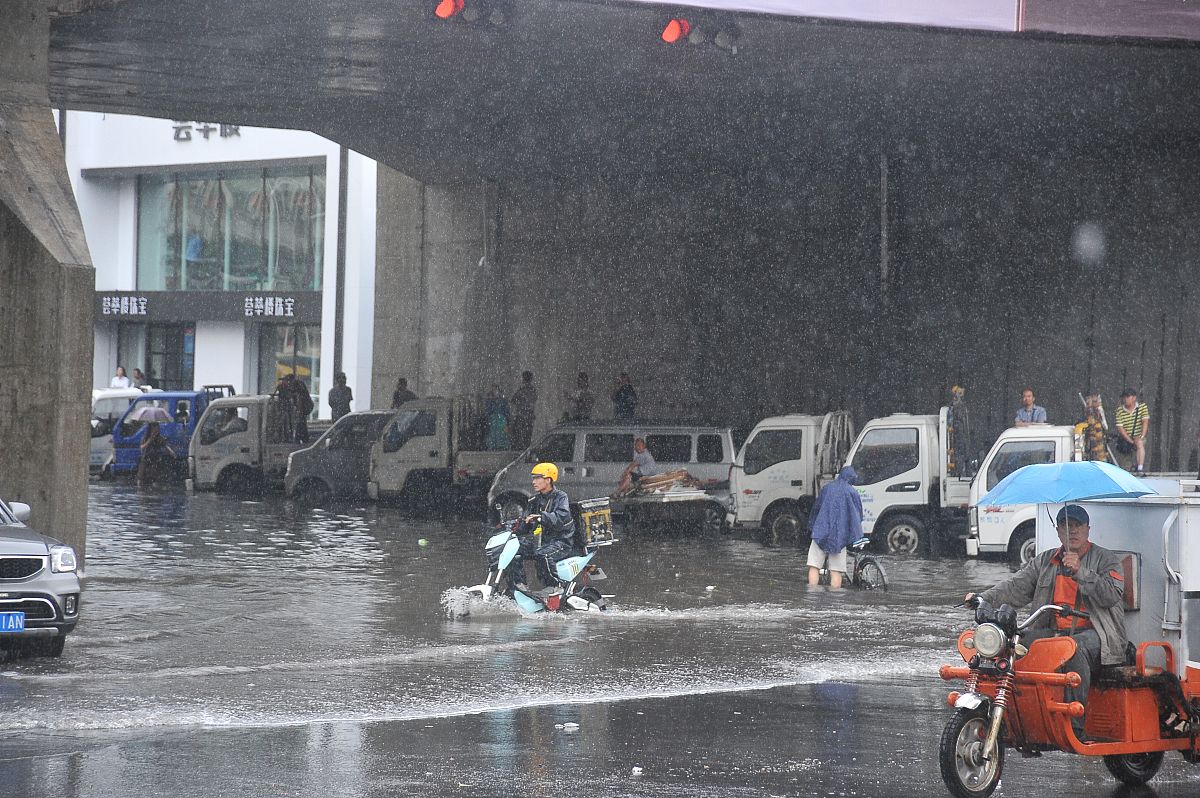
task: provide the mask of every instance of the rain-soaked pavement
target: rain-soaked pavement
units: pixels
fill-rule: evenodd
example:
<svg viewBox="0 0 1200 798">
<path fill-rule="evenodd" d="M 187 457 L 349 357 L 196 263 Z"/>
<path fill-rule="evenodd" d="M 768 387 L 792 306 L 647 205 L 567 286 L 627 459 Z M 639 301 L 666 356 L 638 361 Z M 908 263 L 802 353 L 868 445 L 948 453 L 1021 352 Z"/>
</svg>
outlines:
<svg viewBox="0 0 1200 798">
<path fill-rule="evenodd" d="M 1000 563 L 889 561 L 891 592 L 809 590 L 803 583 L 802 551 L 770 550 L 744 538 L 628 537 L 601 555 L 619 606 L 605 615 L 526 618 L 503 608 L 448 620 L 439 604 L 447 587 L 481 580 L 480 524 L 469 520 L 416 520 L 390 508 L 350 506 L 331 512 L 302 510 L 275 498 L 257 503 L 93 484 L 84 618 L 61 659 L 0 662 L 0 792 L 1 796 L 314 796 L 849 796 L 946 795 L 936 764 L 937 738 L 948 716 L 938 670 L 966 616 L 951 606 L 967 589 L 990 585 L 1010 572 Z M 1121 789 L 1098 760 L 1054 755 L 1028 760 L 1010 755 L 998 796 L 1194 796 L 1200 793 L 1200 769 L 1170 755 L 1150 790 Z"/>
</svg>

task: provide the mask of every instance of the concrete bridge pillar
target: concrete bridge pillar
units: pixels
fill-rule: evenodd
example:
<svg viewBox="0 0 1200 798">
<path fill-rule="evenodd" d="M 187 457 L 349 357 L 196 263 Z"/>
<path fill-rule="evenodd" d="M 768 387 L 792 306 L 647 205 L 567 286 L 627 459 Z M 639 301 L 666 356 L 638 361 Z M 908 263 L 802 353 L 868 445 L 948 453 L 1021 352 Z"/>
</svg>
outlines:
<svg viewBox="0 0 1200 798">
<path fill-rule="evenodd" d="M 33 526 L 72 545 L 84 556 L 87 502 L 87 427 L 90 414 L 94 276 L 47 94 L 48 15 L 43 3 L 17 0 L 0 27 L 0 322 L 0 493 L 5 499 L 26 502 L 33 507 Z"/>
<path fill-rule="evenodd" d="M 511 344 L 505 332 L 510 326 L 504 316 L 508 283 L 496 250 L 496 185 L 484 182 L 432 186 L 380 165 L 378 180 L 377 260 L 372 407 L 388 407 L 398 377 L 406 377 L 411 390 L 421 396 L 475 393 L 497 382 L 506 393 L 512 391 Z"/>
</svg>

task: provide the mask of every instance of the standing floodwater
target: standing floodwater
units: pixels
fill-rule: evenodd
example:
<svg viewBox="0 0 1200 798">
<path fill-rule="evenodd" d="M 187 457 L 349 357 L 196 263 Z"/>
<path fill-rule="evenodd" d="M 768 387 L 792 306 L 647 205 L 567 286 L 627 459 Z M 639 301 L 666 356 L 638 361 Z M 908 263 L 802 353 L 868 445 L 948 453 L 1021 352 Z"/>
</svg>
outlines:
<svg viewBox="0 0 1200 798">
<path fill-rule="evenodd" d="M 482 525 L 470 520 L 418 520 L 373 504 L 330 512 L 303 510 L 276 498 L 259 503 L 93 485 L 83 619 L 61 660 L 18 660 L 0 664 L 0 773 L 18 796 L 58 773 L 71 795 L 273 795 L 512 794 L 515 785 L 554 795 L 563 766 L 606 786 L 599 794 L 670 795 L 765 789 L 774 794 L 826 794 L 819 785 L 843 794 L 890 795 L 888 785 L 909 784 L 941 794 L 935 756 L 947 689 L 935 676 L 966 616 L 951 606 L 967 589 L 990 585 L 1010 572 L 1000 563 L 889 560 L 890 592 L 808 590 L 804 581 L 804 550 L 765 548 L 748 538 L 628 537 L 603 553 L 618 606 L 606 614 L 524 617 L 504 601 L 460 620 L 447 619 L 441 600 L 448 588 L 478 583 L 485 569 Z M 1075 774 L 1066 789 L 1108 783 L 1099 764 L 1052 757 L 1013 764 L 1004 784 L 1033 784 L 1048 774 Z M 1164 767 L 1159 795 L 1195 794 L 1200 776 L 1179 762 Z"/>
</svg>

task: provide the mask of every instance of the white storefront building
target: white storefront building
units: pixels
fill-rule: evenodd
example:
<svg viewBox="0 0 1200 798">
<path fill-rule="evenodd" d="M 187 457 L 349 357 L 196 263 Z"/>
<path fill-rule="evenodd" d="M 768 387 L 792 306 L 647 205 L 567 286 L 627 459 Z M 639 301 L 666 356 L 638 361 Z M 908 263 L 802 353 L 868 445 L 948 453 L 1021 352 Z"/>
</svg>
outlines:
<svg viewBox="0 0 1200 798">
<path fill-rule="evenodd" d="M 345 372 L 355 397 L 353 410 L 369 407 L 375 262 L 375 162 L 315 134 L 199 121 L 168 120 L 73 111 L 59 115 L 67 162 L 96 272 L 94 386 L 107 388 L 118 364 L 130 375 L 139 368 L 151 384 L 167 389 L 191 389 L 213 384 L 231 384 L 240 393 L 270 392 L 280 377 L 293 372 L 307 384 L 322 417 L 330 416 L 326 397 L 338 370 Z"/>
</svg>

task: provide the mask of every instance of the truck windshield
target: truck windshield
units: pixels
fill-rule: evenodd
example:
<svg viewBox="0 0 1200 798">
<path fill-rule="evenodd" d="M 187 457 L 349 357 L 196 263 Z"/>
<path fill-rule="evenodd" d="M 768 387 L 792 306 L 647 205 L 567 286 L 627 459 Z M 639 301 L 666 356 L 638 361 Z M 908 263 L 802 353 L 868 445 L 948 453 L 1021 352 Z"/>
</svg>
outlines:
<svg viewBox="0 0 1200 798">
<path fill-rule="evenodd" d="M 857 485 L 870 485 L 905 473 L 917 467 L 919 460 L 918 430 L 914 428 L 873 429 L 865 433 L 851 463 L 858 476 Z"/>
<path fill-rule="evenodd" d="M 1036 464 L 1051 463 L 1055 461 L 1055 445 L 1053 441 L 1035 440 L 1037 441 L 1009 441 L 1002 445 L 997 451 L 987 469 L 987 490 L 991 490 L 1004 478 L 1018 469 L 1027 465 Z"/>
<path fill-rule="evenodd" d="M 408 410 L 398 412 L 389 425 L 383 436 L 383 451 L 389 453 L 398 451 L 410 440 L 416 437 L 425 437 L 437 435 L 437 420 L 434 412 L 426 410 L 419 411 Z"/>
</svg>

